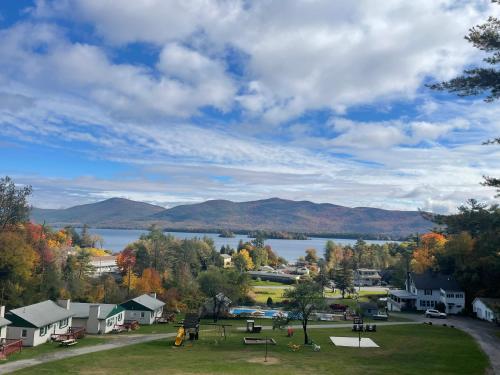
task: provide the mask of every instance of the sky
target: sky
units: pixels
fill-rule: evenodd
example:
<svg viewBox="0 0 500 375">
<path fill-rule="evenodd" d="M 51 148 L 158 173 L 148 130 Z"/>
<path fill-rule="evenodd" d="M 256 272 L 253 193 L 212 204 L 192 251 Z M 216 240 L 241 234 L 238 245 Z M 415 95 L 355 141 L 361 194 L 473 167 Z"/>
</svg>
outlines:
<svg viewBox="0 0 500 375">
<path fill-rule="evenodd" d="M 453 212 L 469 198 L 493 203 L 495 191 L 480 184 L 483 175 L 500 176 L 500 147 L 481 145 L 486 140 L 500 135 L 500 103 L 485 103 L 482 97 L 460 98 L 450 94 L 431 91 L 425 84 L 452 78 L 468 67 L 480 64 L 485 56 L 463 39 L 469 28 L 499 13 L 500 8 L 485 0 L 354 1 L 348 0 L 191 0 L 84 0 L 6 1 L 0 1 L 0 174 L 33 187 L 32 205 L 45 208 L 62 208 L 119 196 L 169 207 L 213 199 L 244 201 L 274 197 L 344 205 L 407 210 L 421 209 L 442 213 Z"/>
</svg>

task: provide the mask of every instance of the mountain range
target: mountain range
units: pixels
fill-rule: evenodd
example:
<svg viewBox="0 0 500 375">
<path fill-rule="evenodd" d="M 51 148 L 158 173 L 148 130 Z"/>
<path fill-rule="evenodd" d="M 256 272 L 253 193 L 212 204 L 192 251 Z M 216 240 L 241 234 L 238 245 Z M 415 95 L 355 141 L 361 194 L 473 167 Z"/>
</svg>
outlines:
<svg viewBox="0 0 500 375">
<path fill-rule="evenodd" d="M 422 233 L 434 227 L 432 223 L 424 219 L 419 211 L 402 211 L 363 207 L 352 208 L 326 203 L 319 204 L 308 201 L 295 201 L 276 198 L 245 202 L 234 202 L 226 200 L 212 200 L 196 204 L 182 205 L 167 209 L 156 205 L 119 198 L 112 198 L 100 202 L 76 206 L 64 209 L 46 209 L 32 208 L 31 219 L 39 223 L 45 222 L 55 226 L 73 225 L 80 226 L 87 224 L 93 227 L 108 228 L 129 228 L 142 229 L 154 224 L 169 230 L 204 231 L 218 231 L 225 229 L 236 231 L 283 231 L 321 235 L 322 234 L 362 234 L 386 236 L 394 238 L 403 237 L 413 233 Z"/>
</svg>

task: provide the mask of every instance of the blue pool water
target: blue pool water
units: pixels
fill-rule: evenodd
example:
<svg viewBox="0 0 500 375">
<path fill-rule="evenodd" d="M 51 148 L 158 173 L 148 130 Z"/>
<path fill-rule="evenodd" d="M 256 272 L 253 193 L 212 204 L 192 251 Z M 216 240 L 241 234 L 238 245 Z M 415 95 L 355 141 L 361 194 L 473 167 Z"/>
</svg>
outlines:
<svg viewBox="0 0 500 375">
<path fill-rule="evenodd" d="M 265 314 L 260 317 L 264 318 L 271 318 L 275 315 L 279 313 L 283 313 L 286 317 L 288 314 L 288 312 L 279 310 L 260 310 L 248 308 L 234 308 L 229 310 L 230 313 L 236 315 L 247 314 L 249 315 L 257 311 L 261 311 Z"/>
</svg>

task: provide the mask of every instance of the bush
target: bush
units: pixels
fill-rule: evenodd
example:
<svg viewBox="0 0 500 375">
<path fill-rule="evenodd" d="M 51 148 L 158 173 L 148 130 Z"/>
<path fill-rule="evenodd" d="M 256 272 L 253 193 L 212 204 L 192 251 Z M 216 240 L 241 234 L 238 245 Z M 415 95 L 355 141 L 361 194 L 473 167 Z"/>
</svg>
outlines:
<svg viewBox="0 0 500 375">
<path fill-rule="evenodd" d="M 273 304 L 273 299 L 270 297 L 268 297 L 266 303 L 267 306 L 271 307 Z"/>
<path fill-rule="evenodd" d="M 436 309 L 441 312 L 446 312 L 446 307 L 444 303 L 442 302 L 438 302 L 436 305 Z"/>
</svg>

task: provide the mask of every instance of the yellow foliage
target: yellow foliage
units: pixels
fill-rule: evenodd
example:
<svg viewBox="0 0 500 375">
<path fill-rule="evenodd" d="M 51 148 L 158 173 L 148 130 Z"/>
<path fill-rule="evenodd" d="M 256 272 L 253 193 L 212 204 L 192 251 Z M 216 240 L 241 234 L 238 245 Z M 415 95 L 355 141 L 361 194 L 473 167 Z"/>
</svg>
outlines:
<svg viewBox="0 0 500 375">
<path fill-rule="evenodd" d="M 138 278 L 134 288 L 138 292 L 143 293 L 147 293 L 154 292 L 160 294 L 164 292 L 164 288 L 162 286 L 161 279 L 159 273 L 155 270 L 151 268 L 146 268 L 143 272 L 142 277 Z"/>
<path fill-rule="evenodd" d="M 97 257 L 106 256 L 110 255 L 111 254 L 107 251 L 103 249 L 97 248 L 85 248 L 85 250 L 89 252 L 91 256 Z"/>
</svg>

